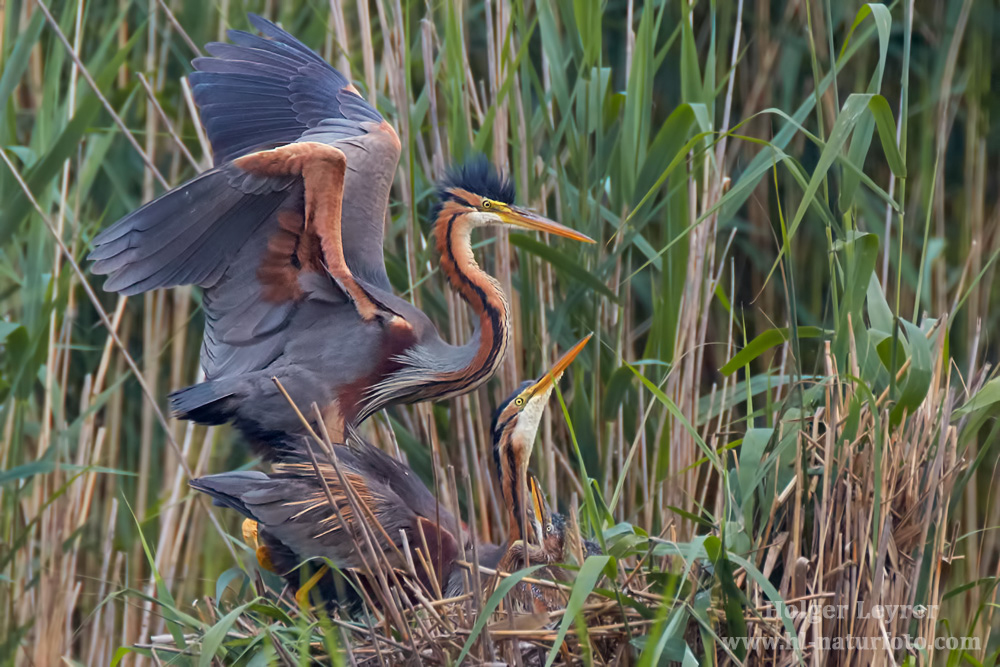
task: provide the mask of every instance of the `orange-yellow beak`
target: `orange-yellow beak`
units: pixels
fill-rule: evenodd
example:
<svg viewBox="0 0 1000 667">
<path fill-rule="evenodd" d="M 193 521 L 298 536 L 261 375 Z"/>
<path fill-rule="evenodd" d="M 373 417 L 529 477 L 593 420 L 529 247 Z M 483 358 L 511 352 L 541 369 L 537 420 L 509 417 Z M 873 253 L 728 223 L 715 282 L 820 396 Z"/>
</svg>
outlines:
<svg viewBox="0 0 1000 667">
<path fill-rule="evenodd" d="M 559 380 L 566 369 L 580 353 L 592 337 L 592 332 L 576 344 L 568 351 L 553 365 L 552 369 L 537 381 L 530 389 L 531 395 L 540 395 L 551 389 Z"/>
<path fill-rule="evenodd" d="M 596 243 L 593 239 L 579 232 L 529 210 L 514 206 L 510 206 L 497 213 L 504 223 L 529 230 L 539 231 L 589 243 Z"/>
<path fill-rule="evenodd" d="M 544 540 L 544 527 L 548 519 L 547 504 L 540 488 L 537 478 L 529 473 L 527 477 L 528 490 L 532 500 L 532 505 L 535 521 L 532 523 L 536 534 L 537 543 L 541 545 Z"/>
</svg>

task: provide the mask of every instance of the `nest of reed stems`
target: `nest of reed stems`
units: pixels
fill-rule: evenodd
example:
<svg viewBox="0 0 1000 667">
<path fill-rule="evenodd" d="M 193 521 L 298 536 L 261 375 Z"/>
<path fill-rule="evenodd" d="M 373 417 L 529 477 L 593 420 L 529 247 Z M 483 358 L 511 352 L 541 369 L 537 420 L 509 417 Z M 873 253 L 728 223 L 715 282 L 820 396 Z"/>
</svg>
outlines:
<svg viewBox="0 0 1000 667">
<path fill-rule="evenodd" d="M 938 340 L 934 345 L 937 359 L 926 397 L 911 413 L 896 413 L 889 402 L 862 389 L 835 365 L 827 343 L 825 378 L 803 385 L 810 412 L 786 412 L 760 450 L 762 477 L 743 500 L 757 543 L 749 546 L 713 527 L 682 543 L 673 524 L 668 524 L 671 540 L 649 535 L 641 528 L 624 523 L 604 531 L 608 556 L 583 568 L 578 515 L 573 510 L 568 526 L 568 583 L 541 578 L 534 571 L 499 573 L 461 560 L 469 593 L 446 599 L 417 585 L 411 550 L 409 571 L 393 571 L 372 547 L 374 534 L 355 543 L 371 557 L 366 586 L 355 572 L 342 573 L 363 599 L 354 609 L 300 609 L 287 586 L 268 573 L 253 575 L 257 601 L 240 606 L 227 636 L 251 645 L 267 633 L 293 631 L 321 661 L 336 653 L 344 664 L 631 665 L 648 641 L 660 642 L 660 656 L 672 662 L 697 653 L 711 653 L 717 664 L 774 665 L 812 664 L 861 665 L 928 651 L 931 659 L 938 626 L 934 601 L 942 600 L 941 580 L 949 563 L 949 531 L 936 529 L 947 525 L 951 493 L 964 465 L 958 456 L 957 392 L 950 386 Z M 525 582 L 560 591 L 569 609 L 542 614 L 511 614 L 503 593 Z M 209 625 L 234 610 L 204 599 L 199 607 Z M 143 646 L 157 653 L 185 652 L 170 635 Z M 729 478 L 743 478 L 748 472 L 742 455 L 728 471 Z M 705 475 L 719 497 L 722 479 L 714 472 Z M 279 661 L 294 662 L 277 641 L 273 643 Z M 741 447 L 754 448 L 758 439 L 749 431 Z M 739 599 L 737 619 L 726 608 L 730 599 Z M 721 553 L 710 544 L 721 536 L 727 545 Z M 194 645 L 208 641 L 207 635 L 186 637 Z M 897 379 L 906 380 L 906 365 Z"/>
</svg>

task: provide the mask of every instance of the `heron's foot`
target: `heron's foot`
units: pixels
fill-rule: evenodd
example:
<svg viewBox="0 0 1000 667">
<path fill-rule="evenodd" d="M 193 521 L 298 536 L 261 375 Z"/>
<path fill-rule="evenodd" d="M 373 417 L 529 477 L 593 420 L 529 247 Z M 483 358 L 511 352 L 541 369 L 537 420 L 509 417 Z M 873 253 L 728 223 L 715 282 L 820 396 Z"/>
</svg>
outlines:
<svg viewBox="0 0 1000 667">
<path fill-rule="evenodd" d="M 300 609 L 310 609 L 309 599 L 310 588 L 302 587 L 295 593 L 295 597 L 297 604 Z"/>
<path fill-rule="evenodd" d="M 259 539 L 259 524 L 252 519 L 246 518 L 242 525 L 242 532 L 244 541 L 250 548 L 254 550 L 259 566 L 264 569 L 272 572 L 276 571 L 270 555 L 270 552 L 266 545 L 262 544 Z"/>
<path fill-rule="evenodd" d="M 329 569 L 328 565 L 322 565 L 299 589 L 295 595 L 296 601 L 300 608 L 305 609 L 309 609 L 309 595 L 312 590 Z"/>
<path fill-rule="evenodd" d="M 265 545 L 261 544 L 255 550 L 257 560 L 260 567 L 271 572 L 278 573 L 271 557 L 270 550 Z"/>
</svg>

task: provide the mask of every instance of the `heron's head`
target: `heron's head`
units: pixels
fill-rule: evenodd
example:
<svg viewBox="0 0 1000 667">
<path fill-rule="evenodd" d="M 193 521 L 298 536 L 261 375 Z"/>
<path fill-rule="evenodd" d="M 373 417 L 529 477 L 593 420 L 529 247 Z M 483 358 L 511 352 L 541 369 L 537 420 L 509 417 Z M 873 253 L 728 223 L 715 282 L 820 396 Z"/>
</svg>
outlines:
<svg viewBox="0 0 1000 667">
<path fill-rule="evenodd" d="M 544 523 L 544 550 L 553 560 L 560 561 L 565 560 L 567 545 L 567 539 L 569 531 L 569 525 L 565 515 L 558 512 L 549 512 Z M 584 558 L 595 555 L 603 555 L 603 551 L 598 543 L 583 537 L 577 533 L 576 537 L 580 539 L 580 547 Z"/>
<path fill-rule="evenodd" d="M 591 337 L 591 333 L 563 355 L 546 374 L 536 381 L 525 382 L 499 406 L 494 415 L 491 430 L 493 439 L 495 461 L 506 501 L 515 518 L 520 515 L 524 493 L 530 494 L 532 514 L 529 518 L 541 543 L 542 523 L 547 512 L 536 481 L 528 476 L 527 471 L 536 435 L 547 403 L 555 386 L 570 363 L 577 357 Z"/>
<path fill-rule="evenodd" d="M 552 555 L 553 559 L 559 561 L 563 560 L 565 555 L 567 523 L 565 516 L 557 512 L 548 514 L 544 524 L 544 541 L 545 551 Z"/>
<path fill-rule="evenodd" d="M 524 208 L 515 205 L 516 190 L 512 181 L 501 173 L 482 155 L 452 168 L 440 183 L 438 189 L 439 206 L 435 219 L 447 221 L 457 214 L 472 226 L 504 226 L 549 233 L 580 241 L 594 243 L 593 239 L 572 229 Z"/>
</svg>

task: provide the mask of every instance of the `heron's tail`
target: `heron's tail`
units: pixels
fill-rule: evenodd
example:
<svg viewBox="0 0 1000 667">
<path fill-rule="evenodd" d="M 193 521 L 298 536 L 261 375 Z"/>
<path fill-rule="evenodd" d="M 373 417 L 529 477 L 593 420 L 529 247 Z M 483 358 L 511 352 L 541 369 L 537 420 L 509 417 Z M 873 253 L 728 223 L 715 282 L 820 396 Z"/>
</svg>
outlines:
<svg viewBox="0 0 1000 667">
<path fill-rule="evenodd" d="M 174 392 L 169 396 L 172 413 L 178 418 L 193 421 L 200 424 L 209 425 L 217 425 L 225 423 L 233 417 L 235 408 L 234 401 L 234 393 L 230 388 L 230 383 L 221 380 L 200 383 Z"/>
<path fill-rule="evenodd" d="M 232 509 L 251 519 L 257 520 L 256 516 L 242 499 L 243 495 L 254 488 L 259 483 L 269 481 L 269 477 L 264 473 L 259 471 L 234 471 L 196 478 L 189 481 L 191 487 L 212 497 L 214 504 Z"/>
</svg>

